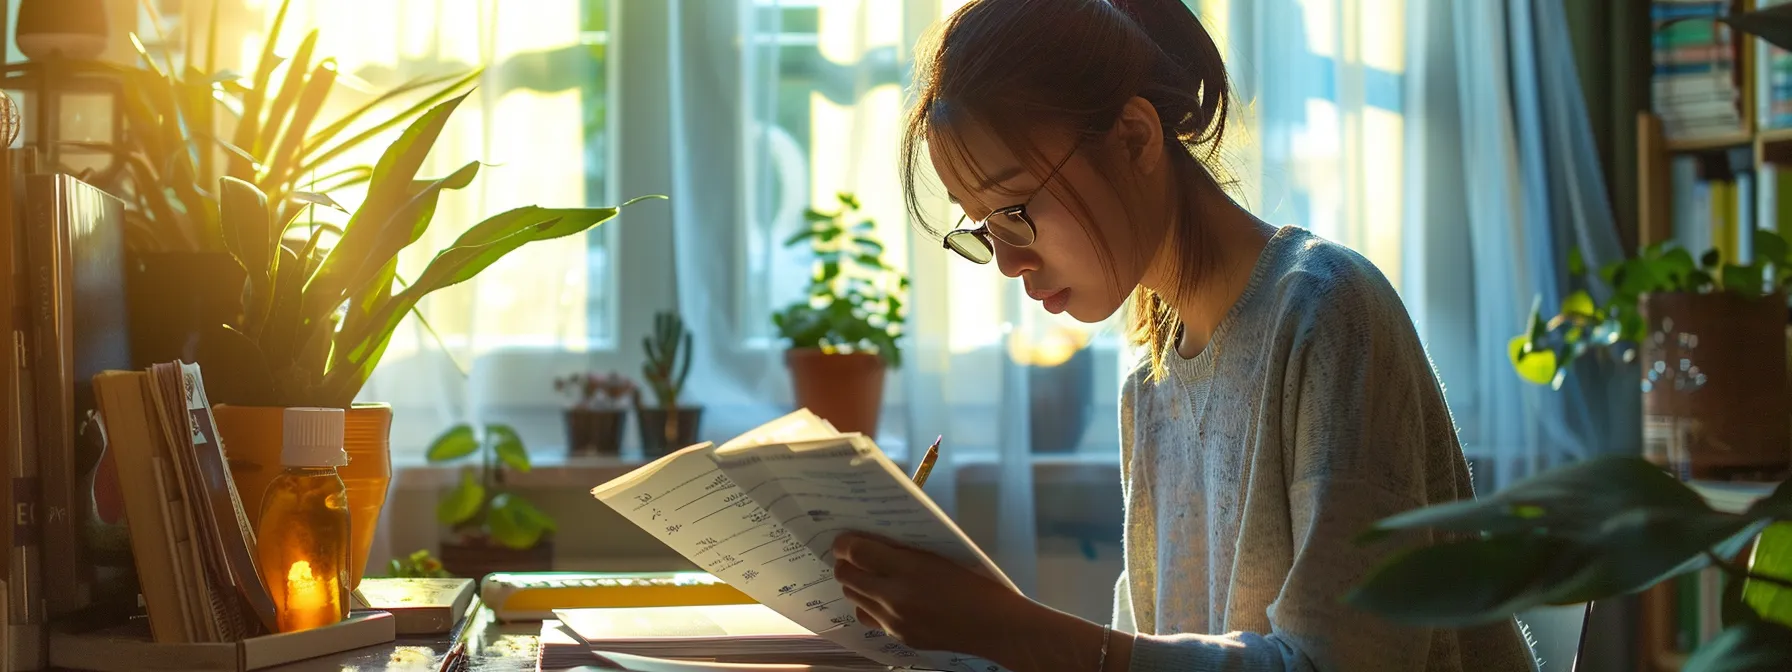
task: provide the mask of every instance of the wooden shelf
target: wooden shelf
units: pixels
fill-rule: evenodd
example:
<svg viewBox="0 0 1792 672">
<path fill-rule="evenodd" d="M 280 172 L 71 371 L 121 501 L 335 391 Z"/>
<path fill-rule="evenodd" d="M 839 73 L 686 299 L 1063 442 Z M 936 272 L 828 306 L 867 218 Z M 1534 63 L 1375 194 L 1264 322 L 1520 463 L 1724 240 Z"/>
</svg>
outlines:
<svg viewBox="0 0 1792 672">
<path fill-rule="evenodd" d="M 1696 152 L 1748 146 L 1755 141 L 1755 137 L 1751 134 L 1744 132 L 1738 132 L 1723 135 L 1700 138 L 1680 139 L 1670 139 L 1666 144 L 1668 152 L 1673 153 Z"/>
<path fill-rule="evenodd" d="M 1758 133 L 1756 137 L 1756 141 L 1763 144 L 1792 142 L 1792 127 L 1786 128 L 1776 128 L 1763 130 Z"/>
</svg>

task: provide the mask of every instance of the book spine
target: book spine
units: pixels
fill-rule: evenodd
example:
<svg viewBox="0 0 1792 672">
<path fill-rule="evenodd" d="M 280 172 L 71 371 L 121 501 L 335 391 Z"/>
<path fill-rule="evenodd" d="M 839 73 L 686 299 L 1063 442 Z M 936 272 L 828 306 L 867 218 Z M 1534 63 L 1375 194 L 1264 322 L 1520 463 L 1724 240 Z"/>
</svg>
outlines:
<svg viewBox="0 0 1792 672">
<path fill-rule="evenodd" d="M 9 303 L 0 315 L 7 323 L 4 335 L 8 355 L 0 363 L 0 396 L 4 397 L 4 408 L 0 408 L 0 418 L 6 423 L 4 432 L 13 520 L 6 528 L 10 536 L 8 567 L 7 664 L 14 670 L 42 670 L 47 664 L 42 587 L 40 533 L 37 525 L 38 489 L 37 454 L 32 440 L 30 382 L 26 353 L 26 326 L 29 320 L 27 285 L 22 257 L 24 185 L 14 161 L 16 154 L 9 151 L 0 166 L 7 176 L 3 189 L 7 203 L 0 213 L 6 223 L 0 237 L 0 277 L 8 283 L 3 294 Z"/>
<path fill-rule="evenodd" d="M 44 565 L 44 589 L 49 617 L 72 612 L 85 605 L 86 590 L 80 575 L 83 561 L 75 493 L 77 481 L 73 437 L 73 364 L 69 346 L 70 295 L 72 284 L 68 230 L 71 217 L 71 177 L 60 175 L 43 175 L 30 178 L 30 216 L 25 221 L 25 259 L 28 265 L 32 337 L 27 341 L 30 346 L 36 433 L 41 483 L 43 546 L 44 556 L 55 560 Z"/>
</svg>

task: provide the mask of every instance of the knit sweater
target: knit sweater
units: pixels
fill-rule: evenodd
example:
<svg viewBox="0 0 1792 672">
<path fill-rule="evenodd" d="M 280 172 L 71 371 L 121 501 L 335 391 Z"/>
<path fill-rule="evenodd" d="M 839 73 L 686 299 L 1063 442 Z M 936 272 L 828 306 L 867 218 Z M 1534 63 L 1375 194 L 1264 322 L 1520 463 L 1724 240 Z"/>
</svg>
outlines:
<svg viewBox="0 0 1792 672">
<path fill-rule="evenodd" d="M 1192 360 L 1171 354 L 1165 379 L 1150 383 L 1145 364 L 1132 370 L 1121 393 L 1122 484 L 1125 494 L 1125 569 L 1116 587 L 1115 627 L 1138 634 L 1129 668 L 1134 672 L 1210 670 L 1532 670 L 1534 661 L 1513 621 L 1463 631 L 1400 626 L 1340 601 L 1389 550 L 1357 545 L 1352 538 L 1379 519 L 1421 506 L 1473 497 L 1469 474 L 1440 385 L 1397 293 L 1373 265 L 1355 252 L 1298 228 L 1285 227 L 1269 240 L 1243 293 L 1217 327 L 1204 351 Z"/>
</svg>

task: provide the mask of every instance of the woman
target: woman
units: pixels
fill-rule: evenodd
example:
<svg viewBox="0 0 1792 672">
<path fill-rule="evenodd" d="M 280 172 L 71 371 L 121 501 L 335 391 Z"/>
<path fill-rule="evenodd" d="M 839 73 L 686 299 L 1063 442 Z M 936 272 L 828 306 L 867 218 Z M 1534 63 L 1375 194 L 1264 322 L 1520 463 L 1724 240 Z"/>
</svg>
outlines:
<svg viewBox="0 0 1792 672">
<path fill-rule="evenodd" d="M 1532 659 L 1512 621 L 1465 631 L 1401 627 L 1351 608 L 1339 600 L 1388 549 L 1359 547 L 1351 539 L 1378 519 L 1420 506 L 1472 497 L 1469 476 L 1439 384 L 1397 294 L 1375 267 L 1354 252 L 1294 227 L 1272 228 L 1229 200 L 1208 162 L 1220 147 L 1230 95 L 1224 66 L 1213 40 L 1180 0 L 974 0 L 951 17 L 918 62 L 919 92 L 905 143 L 905 185 L 914 217 L 923 218 L 917 195 L 922 154 L 966 216 L 945 238 L 947 246 L 975 263 L 993 262 L 1048 310 L 1091 322 L 1103 320 L 1132 298 L 1131 335 L 1150 352 L 1125 382 L 1121 397 L 1122 474 L 1126 501 L 1125 561 L 1112 626 L 1088 622 L 1031 601 L 982 575 L 931 555 L 863 536 L 844 536 L 834 549 L 837 577 L 864 619 L 914 647 L 980 656 L 1014 670 L 1532 670 Z"/>
</svg>

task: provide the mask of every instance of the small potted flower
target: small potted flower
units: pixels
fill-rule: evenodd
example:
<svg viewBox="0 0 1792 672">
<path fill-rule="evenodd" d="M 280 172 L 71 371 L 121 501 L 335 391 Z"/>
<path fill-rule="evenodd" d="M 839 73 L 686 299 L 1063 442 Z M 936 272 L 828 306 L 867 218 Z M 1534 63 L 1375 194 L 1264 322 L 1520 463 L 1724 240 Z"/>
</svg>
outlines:
<svg viewBox="0 0 1792 672">
<path fill-rule="evenodd" d="M 633 404 L 637 394 L 637 388 L 632 380 L 616 372 L 604 374 L 587 372 L 573 374 L 554 380 L 555 391 L 570 397 L 570 405 L 563 411 L 569 455 L 615 456 L 619 454 L 628 410 Z"/>
</svg>

